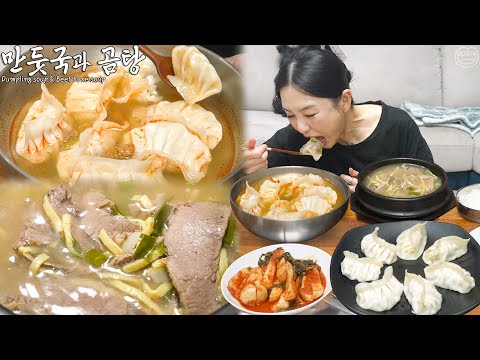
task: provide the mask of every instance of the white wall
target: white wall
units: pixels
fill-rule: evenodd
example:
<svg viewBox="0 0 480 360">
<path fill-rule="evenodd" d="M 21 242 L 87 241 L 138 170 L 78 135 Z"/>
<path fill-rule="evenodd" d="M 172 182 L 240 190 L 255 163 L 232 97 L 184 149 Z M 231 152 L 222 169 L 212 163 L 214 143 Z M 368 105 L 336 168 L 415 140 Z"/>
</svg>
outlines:
<svg viewBox="0 0 480 360">
<path fill-rule="evenodd" d="M 345 54 L 347 67 L 352 71 L 353 77 L 351 85 L 355 101 L 382 100 L 393 106 L 400 106 L 401 102 L 406 100 L 432 106 L 451 106 L 480 105 L 480 64 L 470 68 L 459 66 L 455 57 L 455 53 L 462 45 L 449 46 L 433 45 L 339 45 Z M 274 87 L 273 82 L 278 66 L 278 54 L 274 45 L 245 45 L 246 54 L 245 87 L 245 109 L 256 110 L 271 110 L 271 102 L 274 95 Z M 476 49 L 480 53 L 480 46 L 471 45 Z"/>
</svg>

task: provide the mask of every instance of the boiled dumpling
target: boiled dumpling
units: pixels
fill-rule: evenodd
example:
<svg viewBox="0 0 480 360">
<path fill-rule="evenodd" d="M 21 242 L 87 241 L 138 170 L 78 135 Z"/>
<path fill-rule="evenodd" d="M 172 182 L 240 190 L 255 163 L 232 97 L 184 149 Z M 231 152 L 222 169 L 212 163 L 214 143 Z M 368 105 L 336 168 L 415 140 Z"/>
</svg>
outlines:
<svg viewBox="0 0 480 360">
<path fill-rule="evenodd" d="M 396 240 L 397 244 L 396 246 L 397 256 L 402 259 L 407 260 L 415 260 L 419 258 L 422 254 L 424 250 L 427 240 L 426 223 L 418 224 L 404 231 L 398 236 Z"/>
<path fill-rule="evenodd" d="M 264 217 L 269 218 L 276 218 L 278 215 L 290 212 L 294 212 L 291 210 L 295 210 L 291 207 L 293 206 L 290 201 L 286 200 L 276 200 L 270 205 L 269 210 Z"/>
<path fill-rule="evenodd" d="M 322 215 L 332 210 L 332 206 L 325 200 L 319 196 L 310 196 L 306 197 L 302 197 L 298 202 L 297 200 L 294 205 L 298 212 L 312 212 L 318 215 Z"/>
<path fill-rule="evenodd" d="M 271 178 L 263 182 L 259 189 L 259 192 L 262 199 L 265 203 L 272 203 L 278 200 L 279 198 L 278 193 L 281 185 L 280 180 L 279 180 L 275 178 Z"/>
<path fill-rule="evenodd" d="M 133 181 L 137 185 L 159 185 L 167 183 L 161 170 L 167 165 L 156 159 L 150 159 L 142 161 L 134 159 L 123 160 L 84 155 L 84 149 L 76 147 L 66 151 L 60 152 L 57 164 L 57 170 L 59 175 L 62 180 L 68 181 L 70 185 L 80 184 L 95 185 L 98 183 L 112 184 L 120 182 L 126 182 Z"/>
<path fill-rule="evenodd" d="M 222 85 L 221 80 L 215 69 L 210 63 L 206 56 L 201 53 L 196 47 L 178 46 L 172 50 L 172 61 L 175 76 L 168 75 L 168 78 L 187 103 L 193 104 L 222 91 Z"/>
<path fill-rule="evenodd" d="M 116 123 L 107 121 L 99 121 L 101 122 L 94 123 L 92 127 L 85 130 L 80 134 L 80 147 L 84 148 L 87 155 L 92 156 L 105 156 L 111 153 L 113 148 L 122 136 L 124 130 L 128 128 L 128 124 L 120 125 Z"/>
<path fill-rule="evenodd" d="M 337 201 L 337 194 L 334 190 L 329 187 L 325 186 L 319 186 L 313 185 L 315 186 L 308 187 L 304 189 L 303 195 L 306 196 L 317 195 L 321 197 L 326 200 L 329 204 L 333 206 Z"/>
<path fill-rule="evenodd" d="M 222 139 L 222 126 L 213 113 L 204 109 L 203 107 L 197 104 L 189 105 L 184 101 L 171 102 L 163 101 L 155 105 L 148 107 L 143 114 L 137 115 L 146 123 L 157 121 L 161 121 L 176 122 L 182 124 L 191 132 L 202 140 L 210 149 L 214 149 Z"/>
<path fill-rule="evenodd" d="M 379 278 L 381 269 L 383 265 L 382 262 L 374 258 L 359 258 L 358 255 L 349 251 L 344 251 L 344 255 L 345 257 L 341 264 L 341 273 L 351 280 L 356 280 L 362 282 L 376 280 Z"/>
<path fill-rule="evenodd" d="M 65 107 L 52 95 L 48 91 L 47 87 L 42 82 L 41 86 L 42 92 L 41 99 L 34 102 L 30 108 L 19 130 L 15 149 L 18 154 L 30 162 L 37 164 L 44 162 L 49 159 L 52 154 L 56 154 L 59 150 L 60 143 L 69 135 L 72 129 L 71 120 L 65 113 Z"/>
<path fill-rule="evenodd" d="M 241 196 L 239 206 L 245 211 L 255 215 L 260 215 L 261 211 L 261 196 L 259 192 L 252 187 L 246 181 L 246 189 L 245 193 Z"/>
<path fill-rule="evenodd" d="M 395 245 L 389 243 L 383 239 L 378 236 L 378 229 L 380 228 L 376 227 L 373 233 L 364 236 L 361 242 L 361 250 L 367 257 L 371 257 L 376 258 L 386 264 L 392 264 L 397 261 L 396 249 Z"/>
<path fill-rule="evenodd" d="M 161 99 L 157 91 L 157 84 L 161 81 L 158 75 L 155 65 L 150 59 L 146 58 L 139 63 L 139 71 L 136 75 L 130 74 L 126 68 L 118 68 L 123 70 L 124 75 L 112 100 L 118 103 L 125 103 L 129 101 L 134 101 L 141 104 L 159 102 Z"/>
<path fill-rule="evenodd" d="M 145 159 L 153 155 L 167 159 L 168 163 L 172 168 L 181 170 L 188 183 L 198 183 L 206 174 L 208 166 L 212 159 L 209 148 L 197 137 L 189 132 L 185 126 L 177 123 L 161 122 L 153 122 L 142 127 L 133 129 L 127 133 L 126 140 L 127 143 L 132 143 L 135 147 L 134 157 L 138 159 Z"/>
<path fill-rule="evenodd" d="M 106 106 L 113 96 L 124 75 L 124 71 L 118 68 L 117 72 L 107 77 L 104 82 L 74 82 L 67 92 L 65 101 L 67 113 L 80 125 L 85 126 L 89 126 L 95 122 L 104 120 L 107 116 Z M 88 78 L 99 77 L 105 77 L 104 72 L 90 73 Z"/>
<path fill-rule="evenodd" d="M 458 265 L 453 263 L 442 261 L 436 261 L 433 265 L 427 266 L 424 270 L 426 279 L 432 282 L 436 286 L 446 289 L 456 291 L 463 294 L 469 293 L 475 286 L 475 281 L 469 272 Z"/>
<path fill-rule="evenodd" d="M 431 315 L 435 314 L 440 310 L 442 302 L 442 296 L 436 289 L 433 283 L 418 275 L 409 273 L 405 269 L 404 288 L 404 292 L 406 297 L 412 308 L 412 313 L 419 315 Z"/>
<path fill-rule="evenodd" d="M 422 259 L 426 264 L 430 265 L 437 261 L 443 260 L 444 261 L 451 261 L 460 257 L 467 253 L 467 246 L 470 239 L 463 239 L 457 236 L 447 236 L 437 240 L 437 241 L 424 252 Z"/>
<path fill-rule="evenodd" d="M 399 302 L 403 292 L 403 285 L 397 280 L 393 274 L 393 269 L 391 266 L 386 268 L 382 279 L 374 281 L 370 283 L 360 283 L 355 286 L 356 298 L 357 304 L 364 309 L 380 312 L 386 311 L 391 309 Z"/>
<path fill-rule="evenodd" d="M 300 153 L 306 155 L 310 155 L 315 159 L 313 160 L 317 161 L 320 159 L 322 155 L 322 151 L 323 147 L 321 141 L 314 137 L 311 137 L 309 141 L 302 146 L 300 150 Z"/>
</svg>

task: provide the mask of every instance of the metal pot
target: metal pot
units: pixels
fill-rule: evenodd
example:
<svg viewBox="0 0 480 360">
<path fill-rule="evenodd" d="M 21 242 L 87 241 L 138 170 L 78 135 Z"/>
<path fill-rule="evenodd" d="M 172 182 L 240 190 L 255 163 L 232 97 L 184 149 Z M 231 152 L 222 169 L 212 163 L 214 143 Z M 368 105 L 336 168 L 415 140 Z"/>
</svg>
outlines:
<svg viewBox="0 0 480 360">
<path fill-rule="evenodd" d="M 208 108 L 208 105 L 221 104 L 215 108 L 215 113 L 219 114 L 229 121 L 234 140 L 234 155 L 233 166 L 226 169 L 219 180 L 231 177 L 240 170 L 243 140 L 243 128 L 241 116 L 242 91 L 241 78 L 237 70 L 221 57 L 214 53 L 200 46 L 196 46 L 209 60 L 216 70 L 222 81 L 223 89 L 221 93 L 202 101 L 202 105 Z M 11 134 L 12 124 L 16 115 L 28 100 L 36 94 L 40 94 L 40 83 L 20 83 L 0 82 L 0 166 L 9 174 L 15 177 L 22 177 L 35 181 L 35 177 L 17 165 L 13 159 L 11 152 L 13 139 Z M 104 59 L 104 54 L 100 51 L 109 45 L 68 45 L 66 55 L 76 55 L 83 51 L 87 52 L 88 61 L 92 64 L 88 71 L 97 66 L 97 61 Z M 28 73 L 35 68 L 25 63 L 31 60 L 30 51 L 23 53 L 27 57 L 21 64 L 24 70 L 15 74 L 9 71 L 15 64 L 13 63 L 3 69 L 0 76 L 11 77 L 29 77 Z M 41 53 L 47 58 L 52 59 L 56 58 L 59 54 L 53 51 L 59 45 L 46 45 Z M 151 45 L 150 47 L 160 54 L 170 55 L 174 45 Z M 45 62 L 45 70 L 48 75 L 67 77 L 61 71 L 53 69 L 56 64 Z M 160 94 L 164 93 L 168 94 L 175 90 L 170 88 L 162 82 L 158 89 Z M 126 49 L 132 50 L 132 45 L 115 45 L 116 51 L 116 56 L 120 56 L 121 50 Z M 212 161 L 215 161 L 215 151 L 221 152 L 221 149 L 215 149 L 212 153 Z M 45 77 L 37 72 L 31 79 Z"/>
<path fill-rule="evenodd" d="M 371 163 L 360 172 L 355 194 L 360 204 L 367 209 L 375 213 L 391 217 L 405 219 L 416 219 L 433 213 L 439 210 L 449 202 L 450 198 L 450 190 L 448 186 L 448 180 L 445 171 L 438 165 L 421 160 L 410 158 L 392 158 Z M 440 178 L 442 185 L 434 192 L 426 195 L 413 198 L 399 198 L 387 197 L 376 193 L 368 189 L 364 184 L 365 178 L 373 171 L 386 165 L 395 164 L 400 164 L 405 163 L 420 165 L 428 169 L 434 174 Z"/>
<path fill-rule="evenodd" d="M 247 230 L 260 237 L 274 241 L 281 242 L 300 242 L 312 239 L 326 232 L 339 222 L 345 213 L 348 206 L 350 195 L 349 189 L 345 182 L 338 176 L 330 172 L 321 169 L 299 166 L 286 166 L 272 168 L 252 173 L 239 179 L 231 188 L 230 201 L 233 212 L 237 218 Z M 343 198 L 343 202 L 336 208 L 326 214 L 306 219 L 298 220 L 282 220 L 270 219 L 253 215 L 243 210 L 237 205 L 236 201 L 239 195 L 245 188 L 247 180 L 250 183 L 258 180 L 262 180 L 288 174 L 295 174 L 302 175 L 311 174 L 318 175 L 332 182 L 339 190 Z"/>
</svg>

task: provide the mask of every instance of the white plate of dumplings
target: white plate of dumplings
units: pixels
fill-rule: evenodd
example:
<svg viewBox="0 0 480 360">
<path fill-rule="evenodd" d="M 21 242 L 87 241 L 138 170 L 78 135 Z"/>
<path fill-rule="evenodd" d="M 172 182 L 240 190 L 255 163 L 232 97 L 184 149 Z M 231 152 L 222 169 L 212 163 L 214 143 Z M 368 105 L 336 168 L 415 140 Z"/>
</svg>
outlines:
<svg viewBox="0 0 480 360">
<path fill-rule="evenodd" d="M 351 311 L 358 314 L 411 314 L 422 315 L 463 314 L 473 309 L 480 304 L 480 274 L 480 245 L 462 228 L 456 225 L 436 222 L 414 221 L 401 221 L 358 227 L 345 233 L 334 252 L 331 265 L 331 280 L 334 294 Z"/>
</svg>

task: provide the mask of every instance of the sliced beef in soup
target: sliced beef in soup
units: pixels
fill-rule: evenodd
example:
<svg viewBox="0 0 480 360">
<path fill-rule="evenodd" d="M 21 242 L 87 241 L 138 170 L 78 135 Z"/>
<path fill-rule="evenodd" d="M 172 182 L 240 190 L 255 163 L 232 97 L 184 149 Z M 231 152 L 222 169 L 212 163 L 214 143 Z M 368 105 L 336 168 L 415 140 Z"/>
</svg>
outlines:
<svg viewBox="0 0 480 360">
<path fill-rule="evenodd" d="M 47 245 L 56 240 L 58 240 L 58 237 L 53 230 L 51 226 L 42 219 L 37 219 L 34 215 L 26 220 L 24 227 L 24 229 L 20 235 L 19 240 L 13 249 L 17 249 L 22 246 L 42 246 Z"/>
<path fill-rule="evenodd" d="M 165 244 L 167 248 L 168 256 L 166 260 L 168 270 L 174 285 L 179 294 L 180 300 L 185 309 L 187 314 L 208 314 L 216 310 L 219 305 L 217 300 L 218 296 L 217 276 L 220 252 L 223 238 L 231 212 L 229 205 L 204 202 L 194 202 L 188 204 L 178 205 L 173 208 L 168 220 L 168 228 L 165 238 Z"/>
<path fill-rule="evenodd" d="M 12 297 L 0 297 L 0 303 L 12 311 L 18 311 L 24 313 L 56 315 L 64 314 L 107 315 L 116 315 L 127 314 L 127 303 L 119 292 L 96 281 L 88 279 L 76 278 L 47 278 L 39 280 L 34 280 L 18 294 Z M 31 294 L 32 290 L 37 296 Z"/>
</svg>

